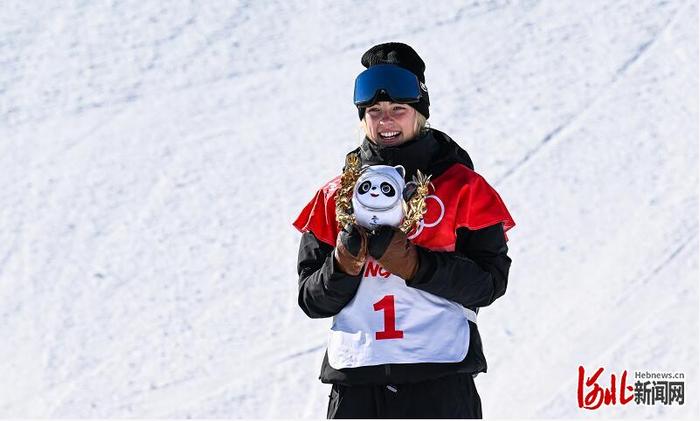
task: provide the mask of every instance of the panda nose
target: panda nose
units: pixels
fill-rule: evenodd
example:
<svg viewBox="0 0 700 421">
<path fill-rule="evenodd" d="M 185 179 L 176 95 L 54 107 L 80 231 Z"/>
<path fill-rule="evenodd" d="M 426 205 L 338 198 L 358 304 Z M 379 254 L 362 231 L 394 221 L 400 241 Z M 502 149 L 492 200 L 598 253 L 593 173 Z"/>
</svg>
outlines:
<svg viewBox="0 0 700 421">
<path fill-rule="evenodd" d="M 370 189 L 372 190 L 376 190 L 377 188 L 378 187 L 374 186 Z"/>
</svg>

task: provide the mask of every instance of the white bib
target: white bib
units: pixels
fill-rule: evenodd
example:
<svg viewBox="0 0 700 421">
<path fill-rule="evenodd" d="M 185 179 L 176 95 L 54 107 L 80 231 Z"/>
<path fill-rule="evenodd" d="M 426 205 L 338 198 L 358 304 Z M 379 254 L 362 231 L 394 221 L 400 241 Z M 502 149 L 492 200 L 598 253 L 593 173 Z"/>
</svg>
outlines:
<svg viewBox="0 0 700 421">
<path fill-rule="evenodd" d="M 408 287 L 403 279 L 384 270 L 375 260 L 369 257 L 356 295 L 334 318 L 328 343 L 328 358 L 330 366 L 337 369 L 396 363 L 457 362 L 465 359 L 469 344 L 469 331 L 468 320 L 476 321 L 476 314 L 457 303 L 414 288 Z"/>
</svg>

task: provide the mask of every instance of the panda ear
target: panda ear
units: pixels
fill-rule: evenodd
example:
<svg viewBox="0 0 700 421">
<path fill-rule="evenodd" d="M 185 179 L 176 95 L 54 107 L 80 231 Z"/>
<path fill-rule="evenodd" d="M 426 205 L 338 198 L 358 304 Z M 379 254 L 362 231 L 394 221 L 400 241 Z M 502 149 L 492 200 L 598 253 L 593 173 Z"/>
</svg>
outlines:
<svg viewBox="0 0 700 421">
<path fill-rule="evenodd" d="M 405 179 L 405 168 L 401 165 L 396 165 L 398 166 L 394 166 L 394 167 L 401 176 L 401 177 Z"/>
<path fill-rule="evenodd" d="M 417 184 L 414 182 L 410 182 L 408 183 L 407 183 L 402 193 L 403 200 L 406 202 L 410 200 L 417 190 Z"/>
</svg>

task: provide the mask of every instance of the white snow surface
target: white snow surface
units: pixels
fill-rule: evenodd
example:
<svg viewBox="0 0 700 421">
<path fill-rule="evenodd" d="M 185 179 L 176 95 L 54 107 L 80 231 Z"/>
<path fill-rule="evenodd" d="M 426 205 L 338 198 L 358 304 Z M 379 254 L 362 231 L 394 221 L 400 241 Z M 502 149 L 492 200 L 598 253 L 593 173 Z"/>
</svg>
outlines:
<svg viewBox="0 0 700 421">
<path fill-rule="evenodd" d="M 471 154 L 477 170 L 499 191 L 518 225 L 508 233 L 512 266 L 507 294 L 478 314 L 489 370 L 475 378 L 486 417 L 672 417 L 700 417 L 698 387 L 698 4 L 696 0 L 352 1 L 90 1 L 57 2 L 5 0 L 0 13 L 0 417 L 324 418 L 329 386 L 319 383 L 318 375 L 330 320 L 309 320 L 297 306 L 296 255 L 300 235 L 290 224 L 317 189 L 340 171 L 345 153 L 359 144 L 358 119 L 350 96 L 362 53 L 376 43 L 398 40 L 412 45 L 426 61 L 432 126 L 448 133 Z M 581 364 L 589 375 L 604 366 L 601 386 L 627 369 L 630 384 L 635 371 L 684 373 L 685 405 L 613 405 L 593 411 L 577 408 L 577 368 Z"/>
</svg>

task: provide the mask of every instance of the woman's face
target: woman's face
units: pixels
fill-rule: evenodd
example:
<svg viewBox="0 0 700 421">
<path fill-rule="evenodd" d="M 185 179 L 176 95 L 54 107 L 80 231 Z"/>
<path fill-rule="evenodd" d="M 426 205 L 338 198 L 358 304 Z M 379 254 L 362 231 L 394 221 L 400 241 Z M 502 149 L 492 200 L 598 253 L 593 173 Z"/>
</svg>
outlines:
<svg viewBox="0 0 700 421">
<path fill-rule="evenodd" d="M 406 104 L 397 103 L 386 101 L 380 101 L 366 108 L 364 118 L 365 122 L 364 126 L 367 137 L 373 142 L 382 146 L 397 146 L 415 137 L 417 130 L 417 111 L 412 107 Z"/>
</svg>

